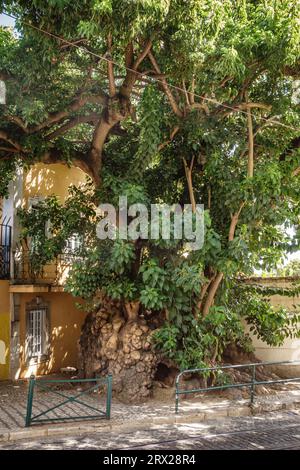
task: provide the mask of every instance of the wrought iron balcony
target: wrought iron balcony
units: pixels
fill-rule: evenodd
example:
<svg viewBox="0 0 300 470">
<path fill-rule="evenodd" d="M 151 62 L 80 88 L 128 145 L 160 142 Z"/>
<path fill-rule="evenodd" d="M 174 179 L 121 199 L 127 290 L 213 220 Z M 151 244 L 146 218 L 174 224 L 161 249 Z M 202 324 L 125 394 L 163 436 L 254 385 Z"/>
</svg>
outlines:
<svg viewBox="0 0 300 470">
<path fill-rule="evenodd" d="M 36 283 L 43 284 L 48 284 L 63 285 L 65 282 L 72 265 L 76 260 L 80 259 L 78 255 L 69 252 L 60 254 L 52 261 L 43 265 L 39 263 L 38 255 L 32 251 L 27 249 L 16 249 L 13 254 L 14 260 L 14 271 L 13 282 L 16 284 L 32 284 Z"/>
<path fill-rule="evenodd" d="M 0 225 L 0 280 L 10 279 L 10 270 L 11 250 L 11 226 L 5 223 L 5 219 Z"/>
</svg>

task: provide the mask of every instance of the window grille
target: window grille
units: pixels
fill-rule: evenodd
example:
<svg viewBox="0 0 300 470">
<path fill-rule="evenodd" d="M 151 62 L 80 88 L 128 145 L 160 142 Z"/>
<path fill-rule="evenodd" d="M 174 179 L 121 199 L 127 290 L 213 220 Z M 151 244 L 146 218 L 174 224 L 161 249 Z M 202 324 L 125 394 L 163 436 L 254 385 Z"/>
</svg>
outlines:
<svg viewBox="0 0 300 470">
<path fill-rule="evenodd" d="M 49 329 L 47 316 L 48 314 L 46 306 L 30 306 L 30 308 L 27 308 L 27 320 L 26 355 L 28 360 L 35 359 L 39 359 L 46 355 L 47 355 L 49 336 L 48 328 Z"/>
</svg>

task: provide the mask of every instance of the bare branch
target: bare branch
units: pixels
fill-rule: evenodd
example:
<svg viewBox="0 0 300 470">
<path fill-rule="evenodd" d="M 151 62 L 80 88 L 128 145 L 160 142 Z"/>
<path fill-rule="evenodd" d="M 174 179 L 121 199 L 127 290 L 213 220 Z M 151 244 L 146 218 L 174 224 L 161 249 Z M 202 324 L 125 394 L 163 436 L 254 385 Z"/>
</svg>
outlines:
<svg viewBox="0 0 300 470">
<path fill-rule="evenodd" d="M 0 151 L 4 151 L 8 152 L 17 153 L 20 151 L 14 148 L 12 148 L 1 146 L 0 147 Z"/>
<path fill-rule="evenodd" d="M 183 158 L 184 165 L 185 171 L 188 187 L 190 200 L 192 207 L 192 212 L 195 213 L 196 211 L 196 202 L 195 198 L 194 193 L 192 178 L 192 172 L 194 163 L 194 159 L 195 157 L 193 154 L 192 160 L 190 166 L 188 166 L 188 165 L 185 158 Z"/>
<path fill-rule="evenodd" d="M 235 108 L 243 110 L 247 110 L 253 108 L 263 109 L 269 111 L 273 108 L 271 107 L 273 106 L 262 103 L 254 102 L 244 102 L 246 103 L 242 103 L 236 106 L 235 107 Z"/>
<path fill-rule="evenodd" d="M 253 177 L 254 169 L 254 143 L 253 128 L 252 117 L 251 112 L 249 106 L 247 109 L 247 116 L 248 136 L 248 169 L 247 173 L 248 177 L 252 178 Z"/>
<path fill-rule="evenodd" d="M 107 65 L 108 69 L 109 89 L 109 93 L 111 97 L 115 96 L 116 92 L 115 80 L 114 75 L 114 66 L 112 62 L 113 61 L 108 60 Z M 108 58 L 110 58 L 111 60 L 112 54 L 111 56 L 112 44 L 112 37 L 111 33 L 109 33 L 108 38 L 108 50 L 109 54 L 107 54 Z"/>
<path fill-rule="evenodd" d="M 175 126 L 170 134 L 170 138 L 166 141 L 159 145 L 158 150 L 160 151 L 168 145 L 172 141 L 179 130 L 180 129 L 179 126 Z"/>
<path fill-rule="evenodd" d="M 186 102 L 186 103 L 189 108 L 191 103 L 190 102 L 188 93 L 186 88 L 185 81 L 186 80 L 182 80 L 182 85 L 184 90 Z"/>
<path fill-rule="evenodd" d="M 210 308 L 213 304 L 216 293 L 223 278 L 224 274 L 220 271 L 215 277 L 209 286 L 209 288 L 206 300 L 202 311 L 203 317 L 206 317 L 209 312 Z"/>
<path fill-rule="evenodd" d="M 209 110 L 208 106 L 204 103 L 196 103 L 194 102 L 190 107 L 190 109 L 199 109 L 203 110 L 206 114 L 207 115 L 209 114 Z"/>
<path fill-rule="evenodd" d="M 292 176 L 298 176 L 300 173 L 300 167 L 297 167 L 294 171 L 293 169 Z"/>
<path fill-rule="evenodd" d="M 137 71 L 139 66 L 148 54 L 152 46 L 152 40 L 150 39 L 148 39 L 142 52 L 138 57 L 135 62 L 132 68 Z"/>
<path fill-rule="evenodd" d="M 80 124 L 85 123 L 90 123 L 95 124 L 99 121 L 100 117 L 100 115 L 96 113 L 91 113 L 91 114 L 84 116 L 77 116 L 70 120 L 65 124 L 46 136 L 46 140 L 51 140 L 73 128 Z"/>
<path fill-rule="evenodd" d="M 206 299 L 203 309 L 202 313 L 204 317 L 208 314 L 210 309 L 213 304 L 215 296 L 225 274 L 219 271 L 211 283 L 209 287 L 208 293 Z M 228 241 L 233 241 L 237 224 L 242 210 L 246 202 L 242 202 L 239 208 L 236 213 L 231 216 L 231 220 L 228 237 Z"/>
<path fill-rule="evenodd" d="M 241 203 L 239 208 L 237 212 L 235 214 L 231 215 L 231 222 L 229 230 L 228 241 L 233 241 L 237 224 L 240 216 L 240 214 L 245 204 L 245 201 Z"/>
<path fill-rule="evenodd" d="M 164 77 L 161 81 L 161 85 L 166 95 L 175 114 L 179 117 L 183 117 L 183 114 L 178 105 L 175 98 L 170 89 L 167 83 L 165 78 Z M 161 71 L 156 60 L 151 52 L 149 50 L 148 55 L 153 66 L 155 70 L 158 74 L 161 74 Z"/>
<path fill-rule="evenodd" d="M 23 150 L 20 144 L 15 141 L 6 133 L 8 132 L 2 131 L 0 129 L 0 140 L 3 140 L 11 145 L 18 151 L 23 151 Z"/>
<path fill-rule="evenodd" d="M 77 111 L 82 108 L 85 104 L 89 103 L 100 104 L 104 105 L 107 104 L 107 96 L 103 93 L 96 96 L 90 96 L 80 97 L 73 101 L 64 111 L 60 111 L 55 113 L 50 113 L 48 117 L 44 122 L 29 129 L 29 133 L 34 133 L 61 121 L 69 116 L 73 112 Z"/>
<path fill-rule="evenodd" d="M 195 102 L 195 78 L 193 75 L 191 86 L 191 92 L 189 92 L 189 100 L 191 105 L 193 105 Z"/>
</svg>

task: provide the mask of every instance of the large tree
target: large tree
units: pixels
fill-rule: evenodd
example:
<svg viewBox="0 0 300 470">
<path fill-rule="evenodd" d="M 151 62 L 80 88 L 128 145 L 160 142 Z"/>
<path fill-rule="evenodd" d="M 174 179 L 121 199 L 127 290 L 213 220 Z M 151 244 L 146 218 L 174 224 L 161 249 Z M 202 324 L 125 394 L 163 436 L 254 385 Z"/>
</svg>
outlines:
<svg viewBox="0 0 300 470">
<path fill-rule="evenodd" d="M 29 166 L 38 161 L 46 163 L 62 162 L 80 167 L 92 178 L 94 190 L 73 191 L 65 205 L 61 206 L 52 198 L 41 209 L 40 215 L 22 214 L 27 234 L 41 233 L 41 258 L 54 256 L 62 247 L 66 236 L 80 227 L 89 244 L 84 263 L 74 266 L 68 290 L 89 300 L 94 311 L 88 316 L 82 335 L 82 361 L 87 373 L 110 370 L 119 376 L 119 390 L 129 389 L 136 378 L 129 394 L 147 396 L 158 358 L 151 348 L 150 331 L 164 324 L 154 339 L 161 351 L 183 367 L 216 360 L 230 341 L 246 344 L 240 320 L 243 315 L 249 318 L 260 335 L 271 343 L 296 332 L 286 314 L 274 312 L 235 280 L 238 275 L 250 273 L 254 267 L 271 267 L 279 260 L 283 250 L 296 248 L 284 229 L 299 222 L 299 193 L 300 155 L 298 81 L 300 70 L 299 2 L 284 0 L 235 1 L 197 0 L 96 0 L 84 1 L 54 0 L 50 2 L 36 1 L 2 1 L 3 8 L 17 17 L 18 36 L 7 30 L 1 29 L 0 77 L 7 85 L 7 105 L 0 108 L 0 166 L 2 192 L 17 165 Z M 95 204 L 99 201 L 116 203 L 118 196 L 125 193 L 132 202 L 155 202 L 204 204 L 206 233 L 203 249 L 184 254 L 184 242 L 98 242 L 94 234 Z M 37 225 L 51 217 L 55 242 L 47 240 Z"/>
</svg>

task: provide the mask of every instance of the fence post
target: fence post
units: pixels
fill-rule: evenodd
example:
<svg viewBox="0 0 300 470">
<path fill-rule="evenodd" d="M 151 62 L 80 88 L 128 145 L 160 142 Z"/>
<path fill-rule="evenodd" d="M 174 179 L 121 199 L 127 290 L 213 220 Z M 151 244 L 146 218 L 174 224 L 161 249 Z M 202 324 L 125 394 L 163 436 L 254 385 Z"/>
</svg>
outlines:
<svg viewBox="0 0 300 470">
<path fill-rule="evenodd" d="M 33 375 L 30 376 L 28 393 L 27 402 L 27 409 L 25 422 L 25 426 L 28 427 L 30 426 L 31 422 L 32 411 L 33 397 L 35 381 L 35 376 Z"/>
<path fill-rule="evenodd" d="M 251 405 L 253 405 L 254 401 L 255 394 L 255 390 L 256 372 L 256 367 L 254 364 L 252 367 L 252 372 L 251 389 Z"/>
<path fill-rule="evenodd" d="M 110 419 L 111 413 L 111 408 L 112 390 L 112 374 L 109 374 L 107 377 L 107 390 L 106 409 L 106 419 Z"/>
<path fill-rule="evenodd" d="M 176 377 L 175 388 L 175 412 L 177 415 L 178 411 L 179 405 L 179 400 L 178 385 L 179 385 L 178 381 L 178 377 Z"/>
</svg>

